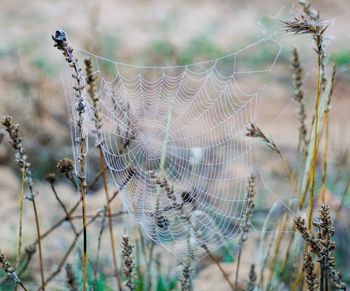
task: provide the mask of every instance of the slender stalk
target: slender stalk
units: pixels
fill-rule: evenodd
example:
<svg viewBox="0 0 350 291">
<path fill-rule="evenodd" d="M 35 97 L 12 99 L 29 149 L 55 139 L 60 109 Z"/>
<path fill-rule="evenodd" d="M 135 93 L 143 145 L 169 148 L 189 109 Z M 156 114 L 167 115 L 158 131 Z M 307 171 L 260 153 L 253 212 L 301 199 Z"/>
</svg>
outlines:
<svg viewBox="0 0 350 291">
<path fill-rule="evenodd" d="M 45 289 L 45 283 L 44 270 L 43 263 L 42 246 L 40 236 L 40 227 L 38 215 L 35 199 L 33 197 L 32 203 L 34 211 L 36 226 L 38 241 L 39 256 L 40 266 L 40 270 L 42 286 L 42 290 L 44 291 Z"/>
<path fill-rule="evenodd" d="M 31 165 L 27 158 L 25 154 L 25 150 L 22 141 L 22 137 L 19 132 L 19 124 L 14 124 L 11 116 L 5 116 L 1 121 L 4 126 L 10 137 L 10 142 L 12 146 L 17 152 L 16 157 L 16 161 L 24 173 L 24 178 L 26 182 L 27 182 L 29 186 L 30 194 L 27 196 L 25 198 L 32 202 L 34 213 L 36 225 L 37 235 L 37 240 L 39 248 L 39 257 L 41 280 L 43 284 L 45 280 L 44 275 L 43 260 L 41 243 L 40 236 L 40 225 L 39 221 L 38 214 L 35 202 L 35 197 L 33 189 L 32 172 L 30 166 Z M 45 284 L 42 285 L 42 290 L 45 290 Z"/>
<path fill-rule="evenodd" d="M 52 37 L 55 43 L 55 47 L 60 50 L 64 56 L 66 61 L 75 73 L 71 76 L 76 80 L 76 86 L 73 88 L 76 99 L 76 110 L 78 114 L 77 126 L 78 130 L 78 138 L 76 141 L 80 147 L 80 153 L 78 160 L 80 164 L 79 175 L 80 185 L 79 185 L 82 203 L 83 229 L 83 291 L 87 290 L 86 289 L 87 273 L 87 240 L 86 217 L 86 204 L 85 197 L 86 191 L 85 162 L 85 151 L 86 137 L 83 131 L 85 107 L 85 83 L 81 73 L 81 69 L 76 58 L 73 55 L 73 49 L 69 46 L 66 34 L 63 30 L 59 30 Z"/>
<path fill-rule="evenodd" d="M 287 214 L 283 214 L 285 215 L 283 216 L 280 228 L 280 232 L 278 234 L 275 246 L 275 248 L 271 262 L 270 274 L 269 275 L 268 282 L 269 282 L 267 286 L 269 286 L 271 283 L 273 278 L 274 270 L 278 256 L 280 247 L 282 242 L 283 237 L 285 233 L 284 231 L 287 223 Z"/>
<path fill-rule="evenodd" d="M 25 170 L 25 164 L 23 164 L 22 173 L 21 192 L 20 197 L 20 201 L 19 228 L 19 236 L 18 247 L 17 258 L 15 267 L 16 271 L 18 269 L 21 258 L 22 242 L 23 221 L 23 206 L 24 188 Z"/>
<path fill-rule="evenodd" d="M 81 181 L 80 186 L 82 202 L 82 206 L 83 226 L 83 291 L 87 290 L 86 289 L 87 273 L 87 232 L 86 215 L 86 211 L 85 190 L 85 185 L 86 187 L 85 178 L 85 169 L 84 148 L 84 144 L 85 143 L 81 142 L 81 158 L 80 167 L 81 165 L 80 172 L 80 177 Z M 82 129 L 80 126 L 80 134 L 82 137 Z"/>
<path fill-rule="evenodd" d="M 326 186 L 327 180 L 327 165 L 328 147 L 329 128 L 329 114 L 328 109 L 325 113 L 325 121 L 324 119 L 325 125 L 325 147 L 324 152 L 323 169 L 322 184 L 321 197 L 322 203 L 325 203 Z"/>
<path fill-rule="evenodd" d="M 327 167 L 328 149 L 329 129 L 329 114 L 331 97 L 333 92 L 334 87 L 334 83 L 336 71 L 336 66 L 334 63 L 333 67 L 332 78 L 332 87 L 329 96 L 328 105 L 325 111 L 324 125 L 325 127 L 325 140 L 324 161 L 323 167 L 322 188 L 322 203 L 325 203 L 325 197 L 327 178 Z"/>
<path fill-rule="evenodd" d="M 311 179 L 310 183 L 311 183 L 309 203 L 308 227 L 310 231 L 312 228 L 313 203 L 315 187 L 315 175 L 316 169 L 317 151 L 318 129 L 318 117 L 319 105 L 321 86 L 321 54 L 318 54 L 318 72 L 317 91 L 317 95 L 315 109 L 315 135 L 314 144 L 313 159 L 312 164 Z"/>
<path fill-rule="evenodd" d="M 208 255 L 215 263 L 218 267 L 225 279 L 229 285 L 232 291 L 237 290 L 226 272 L 223 268 L 218 259 L 209 251 L 208 247 L 204 244 L 202 244 L 202 248 L 206 251 Z"/>
<path fill-rule="evenodd" d="M 71 219 L 70 213 L 68 211 L 65 205 L 59 197 L 56 190 L 54 186 L 54 183 L 51 183 L 51 188 L 55 196 L 56 200 L 57 200 L 64 211 L 66 215 L 66 220 L 67 218 L 69 222 L 75 235 L 77 234 L 76 228 L 75 227 Z"/>
<path fill-rule="evenodd" d="M 301 270 L 297 278 L 297 279 L 292 288 L 292 291 L 296 291 L 297 288 L 303 276 L 304 272 L 304 270 Z"/>
</svg>

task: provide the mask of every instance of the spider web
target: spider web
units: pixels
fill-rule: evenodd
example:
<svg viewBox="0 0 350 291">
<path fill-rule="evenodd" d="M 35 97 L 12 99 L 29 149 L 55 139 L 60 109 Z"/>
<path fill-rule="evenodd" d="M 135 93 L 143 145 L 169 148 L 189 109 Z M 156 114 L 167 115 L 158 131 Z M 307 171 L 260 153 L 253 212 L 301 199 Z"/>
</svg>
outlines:
<svg viewBox="0 0 350 291">
<path fill-rule="evenodd" d="M 189 256 L 196 260 L 201 258 L 205 252 L 201 246 L 206 245 L 211 251 L 231 241 L 240 235 L 240 226 L 244 219 L 245 208 L 247 204 L 247 185 L 249 176 L 256 172 L 255 159 L 255 140 L 245 137 L 246 128 L 256 117 L 263 88 L 253 88 L 248 92 L 240 87 L 240 77 L 246 78 L 253 75 L 271 72 L 282 49 L 281 44 L 274 38 L 276 34 L 261 30 L 265 34 L 263 38 L 237 51 L 217 59 L 181 66 L 156 67 L 131 65 L 109 60 L 80 49 L 80 53 L 91 58 L 96 70 L 93 74 L 97 81 L 96 95 L 99 99 L 101 121 L 96 120 L 93 109 L 85 91 L 85 103 L 84 130 L 86 136 L 93 136 L 102 147 L 107 166 L 120 193 L 124 206 L 135 221 L 141 225 L 146 235 L 156 243 L 165 247 L 180 259 Z M 268 45 L 273 52 L 271 63 L 266 67 L 252 70 L 244 66 L 245 54 L 257 53 L 263 45 Z M 73 125 L 78 120 L 73 97 L 68 99 Z M 77 134 L 73 127 L 73 144 Z M 100 125 L 100 130 L 96 132 L 96 124 Z M 75 149 L 75 158 L 79 155 Z"/>
</svg>

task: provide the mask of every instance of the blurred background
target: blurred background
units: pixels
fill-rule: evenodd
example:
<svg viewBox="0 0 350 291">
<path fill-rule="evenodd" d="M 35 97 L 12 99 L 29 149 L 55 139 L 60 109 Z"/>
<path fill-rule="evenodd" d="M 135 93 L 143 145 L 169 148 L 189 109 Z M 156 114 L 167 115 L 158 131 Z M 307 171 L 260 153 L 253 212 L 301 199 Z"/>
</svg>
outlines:
<svg viewBox="0 0 350 291">
<path fill-rule="evenodd" d="M 41 198 L 39 202 L 44 229 L 62 214 L 49 211 L 56 205 L 43 178 L 50 171 L 56 172 L 57 161 L 72 154 L 68 114 L 61 77 L 62 67 L 60 54 L 53 46 L 51 35 L 58 29 L 64 29 L 73 44 L 109 59 L 140 65 L 169 65 L 186 64 L 220 57 L 243 47 L 261 38 L 257 23 L 260 17 L 274 16 L 284 7 L 283 16 L 292 17 L 293 1 L 243 0 L 202 1 L 188 0 L 167 1 L 157 0 L 151 1 L 131 0 L 127 1 L 107 0 L 96 1 L 0 0 L 0 115 L 12 115 L 20 125 L 24 138 L 24 144 L 31 161 Z M 332 108 L 330 115 L 329 174 L 327 189 L 330 204 L 338 205 L 349 171 L 348 151 L 350 139 L 349 127 L 350 85 L 350 47 L 349 20 L 350 2 L 346 0 L 313 0 L 312 5 L 319 10 L 323 19 L 336 19 L 330 30 L 333 37 L 327 51 L 329 62 L 337 63 L 337 75 Z M 278 38 L 284 47 L 272 72 L 262 77 L 253 76 L 245 81 L 247 85 L 254 84 L 268 85 L 262 95 L 257 123 L 267 134 L 271 135 L 288 160 L 293 162 L 298 137 L 296 104 L 292 102 L 292 85 L 290 63 L 293 47 L 297 47 L 300 51 L 305 73 L 306 98 L 307 105 L 310 110 L 314 104 L 315 74 L 316 54 L 310 49 L 312 42 L 306 37 L 294 37 L 290 35 Z M 5 137 L 0 146 L 0 220 L 4 222 L 0 226 L 1 237 L 0 248 L 15 257 L 16 253 L 18 193 L 20 186 L 20 174 L 16 167 L 12 150 Z M 265 180 L 274 192 L 288 179 L 278 159 L 264 147 L 259 152 L 259 160 L 264 166 Z M 347 258 L 350 254 L 346 244 L 350 239 L 348 215 L 350 200 L 346 199 L 346 213 L 337 230 L 337 238 L 340 250 L 337 259 L 343 270 L 345 279 L 350 281 L 350 262 Z M 196 280 L 196 290 L 211 290 L 214 285 L 219 291 L 227 288 L 215 267 L 205 263 Z M 256 65 L 266 66 L 272 62 L 276 53 L 267 48 L 246 57 L 247 66 Z M 66 237 L 63 230 L 61 234 L 45 243 L 49 253 L 46 265 L 55 264 L 55 258 L 61 252 L 57 245 L 64 246 Z M 25 241 L 32 241 L 35 236 L 31 208 L 24 211 L 28 218 L 25 228 Z M 58 187 L 66 201 L 70 201 L 72 195 L 76 195 L 62 179 Z M 90 202 L 91 206 L 104 199 L 103 191 L 97 186 Z M 268 192 L 261 184 L 257 203 L 266 199 Z M 247 258 L 246 272 L 254 258 Z M 113 207 L 122 207 L 118 200 Z"/>
</svg>

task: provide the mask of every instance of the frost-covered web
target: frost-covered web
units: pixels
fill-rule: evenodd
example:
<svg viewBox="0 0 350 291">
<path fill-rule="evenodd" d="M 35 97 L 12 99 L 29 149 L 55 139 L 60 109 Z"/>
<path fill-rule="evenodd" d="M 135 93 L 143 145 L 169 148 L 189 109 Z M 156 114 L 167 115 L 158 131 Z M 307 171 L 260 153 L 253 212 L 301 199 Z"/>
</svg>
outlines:
<svg viewBox="0 0 350 291">
<path fill-rule="evenodd" d="M 96 133 L 94 112 L 90 102 L 86 100 L 85 128 L 87 136 L 94 136 L 102 147 L 106 162 L 126 208 L 135 221 L 141 225 L 145 233 L 155 242 L 167 248 L 178 257 L 191 256 L 198 260 L 205 251 L 200 247 L 204 244 L 212 251 L 239 236 L 247 199 L 247 184 L 249 176 L 255 171 L 254 159 L 255 141 L 245 136 L 247 126 L 255 120 L 262 91 L 261 88 L 250 92 L 241 89 L 240 78 L 269 73 L 273 68 L 281 50 L 281 46 L 274 38 L 274 34 L 269 33 L 258 41 L 240 50 L 217 59 L 183 66 L 157 67 L 136 66 L 112 61 L 82 50 L 83 55 L 87 55 L 92 59 L 96 71 L 92 74 L 97 78 L 96 94 L 100 103 L 100 133 Z M 269 64 L 255 70 L 247 69 L 244 64 L 243 56 L 250 50 L 254 51 L 267 44 L 274 54 Z M 72 101 L 72 118 L 76 119 L 75 105 Z"/>
</svg>

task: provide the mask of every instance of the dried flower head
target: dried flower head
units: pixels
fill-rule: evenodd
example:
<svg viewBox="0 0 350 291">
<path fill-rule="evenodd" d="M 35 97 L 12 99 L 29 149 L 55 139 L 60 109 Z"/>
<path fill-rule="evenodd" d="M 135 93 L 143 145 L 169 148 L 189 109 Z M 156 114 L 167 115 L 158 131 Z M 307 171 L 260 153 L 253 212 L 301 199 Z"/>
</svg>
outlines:
<svg viewBox="0 0 350 291">
<path fill-rule="evenodd" d="M 74 164 L 72 160 L 68 158 L 64 158 L 57 163 L 57 167 L 61 173 L 67 173 L 65 174 L 72 172 L 74 168 Z"/>
<path fill-rule="evenodd" d="M 55 183 L 57 179 L 57 175 L 53 173 L 49 173 L 45 176 L 45 180 L 51 184 L 54 184 Z"/>
<path fill-rule="evenodd" d="M 309 34 L 307 33 L 318 35 L 322 35 L 325 31 L 327 28 L 327 26 L 324 26 L 320 21 L 316 21 L 312 19 L 306 15 L 301 15 L 300 18 L 296 17 L 295 16 L 294 20 L 288 21 L 286 20 L 282 21 L 286 26 L 286 32 L 293 32 L 297 34 Z"/>
</svg>

